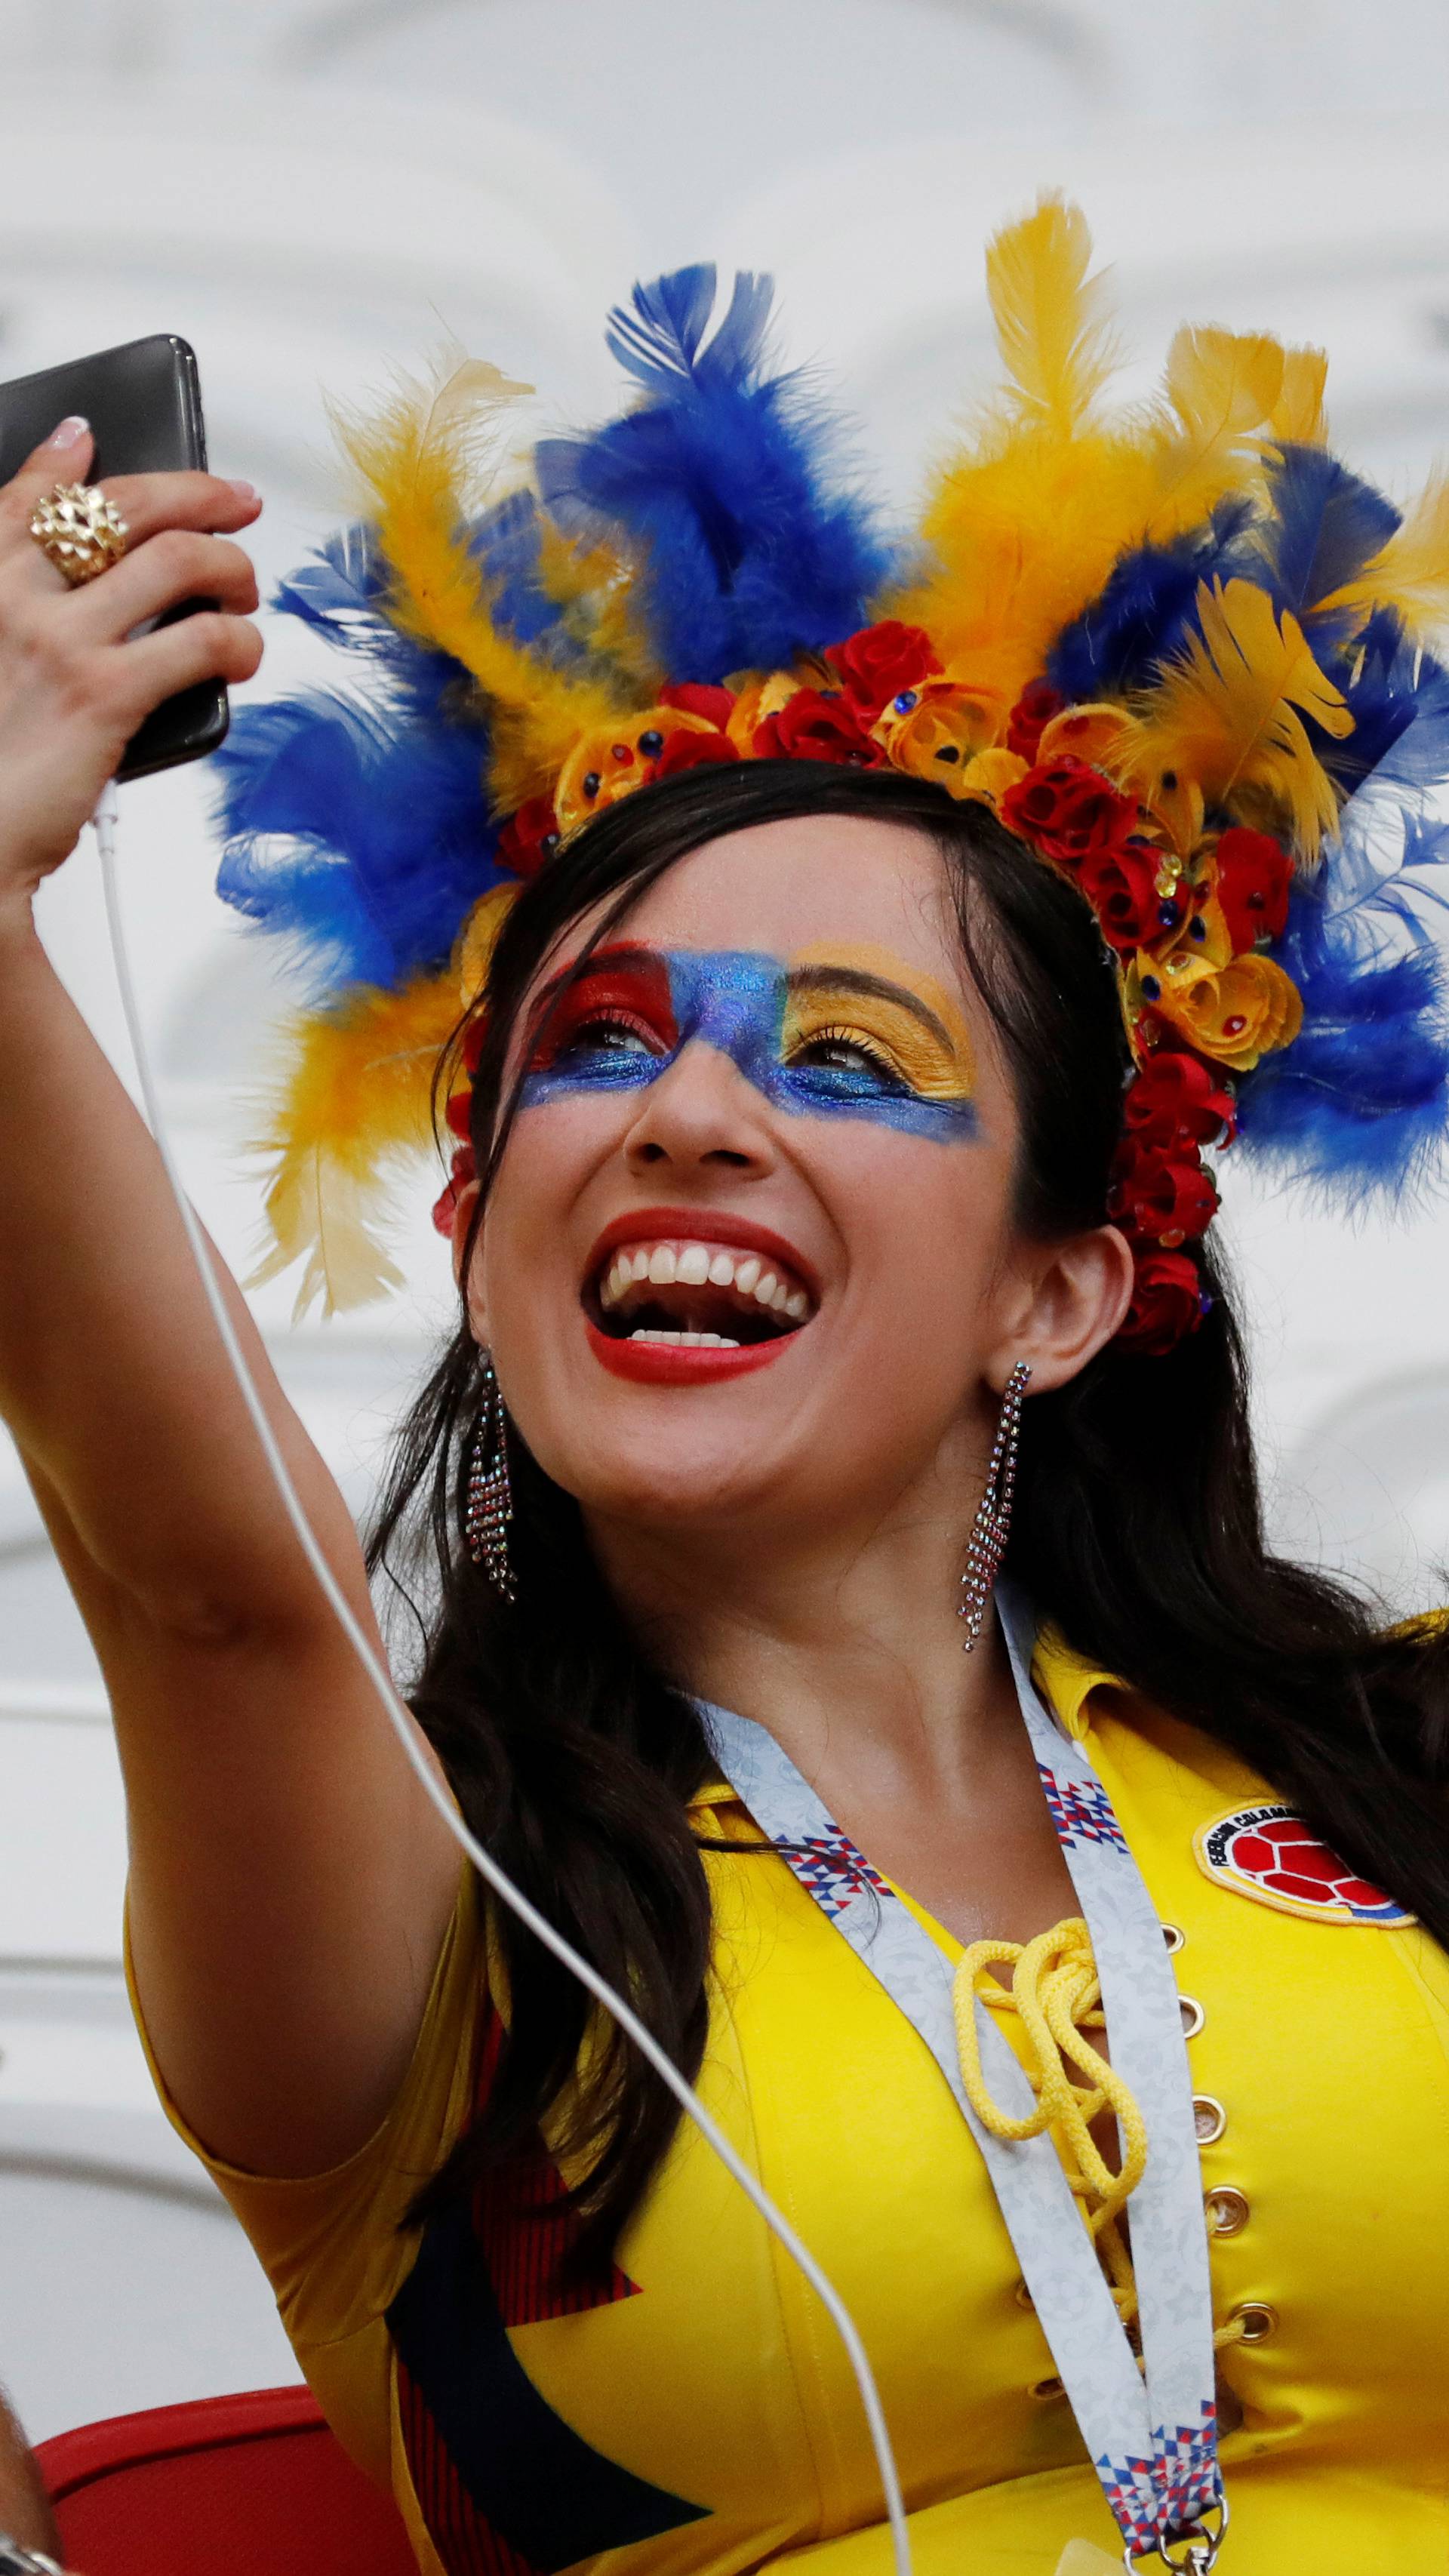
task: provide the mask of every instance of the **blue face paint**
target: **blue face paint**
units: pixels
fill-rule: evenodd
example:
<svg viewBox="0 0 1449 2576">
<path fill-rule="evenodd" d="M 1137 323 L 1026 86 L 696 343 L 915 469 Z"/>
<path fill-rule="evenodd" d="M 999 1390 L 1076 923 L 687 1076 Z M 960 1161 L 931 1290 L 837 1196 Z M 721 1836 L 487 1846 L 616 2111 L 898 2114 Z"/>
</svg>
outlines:
<svg viewBox="0 0 1449 2576">
<path fill-rule="evenodd" d="M 793 1114 L 863 1118 L 910 1135 L 957 1143 L 978 1134 L 967 1040 L 908 988 L 844 965 L 795 968 L 761 953 L 614 949 L 598 952 L 578 980 L 545 1003 L 521 1092 L 522 1109 L 582 1092 L 643 1088 L 657 1079 L 696 1040 L 723 1052 L 770 1105 Z"/>
</svg>

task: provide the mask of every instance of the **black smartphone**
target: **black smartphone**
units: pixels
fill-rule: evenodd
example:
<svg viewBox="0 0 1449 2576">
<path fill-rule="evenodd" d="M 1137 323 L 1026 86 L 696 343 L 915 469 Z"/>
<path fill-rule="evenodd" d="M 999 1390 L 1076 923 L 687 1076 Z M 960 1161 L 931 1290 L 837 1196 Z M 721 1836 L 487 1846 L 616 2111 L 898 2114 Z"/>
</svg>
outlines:
<svg viewBox="0 0 1449 2576">
<path fill-rule="evenodd" d="M 0 385 L 0 482 L 8 480 L 65 416 L 83 415 L 94 430 L 95 452 L 86 479 L 93 482 L 115 475 L 207 467 L 198 367 L 193 347 L 178 335 L 158 333 Z M 229 720 L 228 694 L 222 683 L 206 681 L 176 694 L 152 711 L 128 745 L 116 774 L 121 781 L 142 776 L 203 756 L 225 739 Z M 168 624 L 208 602 L 179 603 L 158 622 Z"/>
</svg>

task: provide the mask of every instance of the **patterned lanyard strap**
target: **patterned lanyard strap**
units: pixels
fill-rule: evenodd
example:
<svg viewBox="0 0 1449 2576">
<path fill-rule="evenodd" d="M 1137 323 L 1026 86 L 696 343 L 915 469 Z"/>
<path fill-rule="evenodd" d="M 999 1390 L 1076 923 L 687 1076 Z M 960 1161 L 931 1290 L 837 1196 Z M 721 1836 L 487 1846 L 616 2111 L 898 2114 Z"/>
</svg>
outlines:
<svg viewBox="0 0 1449 2576">
<path fill-rule="evenodd" d="M 1159 2565 L 1209 2576 L 1228 2517 L 1217 2452 L 1211 2288 L 1189 2070 L 1176 1985 L 1156 1912 L 1106 1793 L 1084 1749 L 1065 1736 L 1045 1710 L 1029 1677 L 1034 1625 L 1026 1606 L 1003 1585 L 996 1596 L 1025 1724 L 1098 1967 L 1114 2067 L 1141 2107 L 1149 2145 L 1144 2172 L 1132 2196 L 1132 2244 L 1143 2356 L 1140 2368 L 1055 2147 L 1048 2135 L 1000 2138 L 977 2117 L 961 2079 L 950 1961 L 839 1827 L 776 1741 L 759 1725 L 711 1706 L 703 1712 L 723 1774 L 804 1887 L 911 2022 L 933 2054 L 981 2148 L 1030 2298 L 1122 2538 L 1127 2570 L 1156 2553 Z M 989 2012 L 975 2003 L 980 2064 L 997 2104 L 1026 2121 L 1037 2107 L 1027 2076 Z"/>
</svg>

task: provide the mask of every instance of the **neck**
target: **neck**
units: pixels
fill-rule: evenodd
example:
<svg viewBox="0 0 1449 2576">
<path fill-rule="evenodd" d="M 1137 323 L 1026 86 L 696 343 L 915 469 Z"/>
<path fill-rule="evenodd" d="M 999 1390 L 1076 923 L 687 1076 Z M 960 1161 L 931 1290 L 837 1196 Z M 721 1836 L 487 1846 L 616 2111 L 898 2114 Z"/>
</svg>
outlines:
<svg viewBox="0 0 1449 2576">
<path fill-rule="evenodd" d="M 759 1721 L 818 1787 L 828 1779 L 865 1802 L 974 1804 L 1006 1729 L 1013 1738 L 1019 1729 L 1010 1666 L 995 1620 L 988 1617 L 975 1653 L 965 1656 L 957 1600 L 969 1513 L 945 1507 L 938 1487 L 906 1495 L 868 1531 L 839 1529 L 785 1538 L 776 1525 L 764 1546 L 757 1530 L 649 1531 L 603 1518 L 591 1520 L 591 1538 L 608 1579 L 653 1658 L 697 1695 Z"/>
</svg>

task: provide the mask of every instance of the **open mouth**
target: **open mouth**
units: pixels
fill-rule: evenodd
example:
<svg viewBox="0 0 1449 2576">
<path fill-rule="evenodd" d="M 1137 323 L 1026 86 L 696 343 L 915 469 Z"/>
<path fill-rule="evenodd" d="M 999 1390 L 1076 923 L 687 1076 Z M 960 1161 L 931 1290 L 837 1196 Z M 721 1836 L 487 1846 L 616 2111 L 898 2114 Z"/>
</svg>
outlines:
<svg viewBox="0 0 1449 2576">
<path fill-rule="evenodd" d="M 815 1298 L 800 1276 L 780 1257 L 704 1238 L 641 1236 L 617 1243 L 605 1252 L 585 1288 L 585 1307 L 597 1329 L 610 1341 L 684 1349 L 740 1350 L 777 1342 L 799 1331 L 815 1313 Z"/>
</svg>

